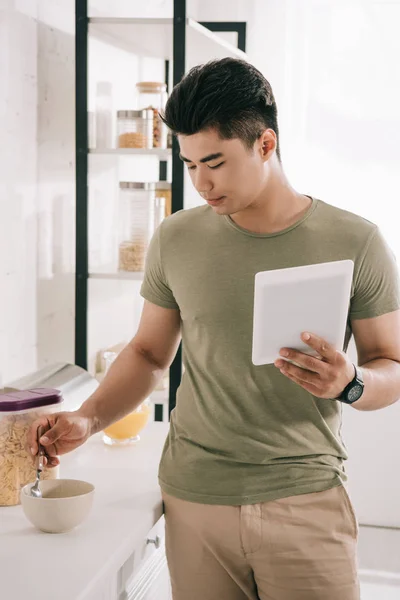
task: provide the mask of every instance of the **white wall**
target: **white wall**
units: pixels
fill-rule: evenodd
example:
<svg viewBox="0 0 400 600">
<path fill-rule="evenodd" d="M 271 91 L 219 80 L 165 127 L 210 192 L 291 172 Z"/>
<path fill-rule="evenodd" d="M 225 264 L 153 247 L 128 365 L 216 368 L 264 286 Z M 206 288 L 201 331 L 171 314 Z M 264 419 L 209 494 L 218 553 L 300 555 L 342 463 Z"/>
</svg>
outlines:
<svg viewBox="0 0 400 600">
<path fill-rule="evenodd" d="M 73 237 L 74 172 L 73 139 L 73 77 L 74 69 L 73 12 L 65 9 L 67 3 L 59 1 L 9 1 L 2 3 L 0 13 L 0 66 L 1 94 L 0 146 L 1 150 L 0 174 L 0 375 L 3 381 L 12 380 L 50 361 L 72 359 L 73 339 L 73 257 L 68 252 L 68 246 L 62 249 L 61 240 Z M 56 15 L 63 23 L 63 30 L 57 30 Z"/>
</svg>

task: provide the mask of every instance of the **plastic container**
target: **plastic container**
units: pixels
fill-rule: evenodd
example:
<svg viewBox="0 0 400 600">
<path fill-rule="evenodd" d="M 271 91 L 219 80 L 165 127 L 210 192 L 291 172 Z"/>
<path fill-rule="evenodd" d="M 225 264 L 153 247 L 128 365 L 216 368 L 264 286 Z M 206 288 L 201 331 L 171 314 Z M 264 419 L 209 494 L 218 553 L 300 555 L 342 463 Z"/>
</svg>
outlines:
<svg viewBox="0 0 400 600">
<path fill-rule="evenodd" d="M 155 183 L 120 182 L 119 240 L 119 271 L 125 271 L 140 272 L 144 271 L 145 259 L 148 247 L 154 232 L 155 190 Z"/>
<path fill-rule="evenodd" d="M 165 218 L 166 214 L 166 201 L 165 197 L 161 196 L 156 196 L 155 201 L 155 217 L 154 215 L 155 223 L 155 229 L 157 229 Z"/>
<path fill-rule="evenodd" d="M 166 89 L 166 84 L 157 82 L 139 82 L 136 86 L 138 94 L 138 107 L 140 110 L 147 109 L 152 109 L 154 113 L 154 117 L 153 126 L 154 130 L 153 143 L 153 147 L 163 149 L 167 148 L 168 136 L 168 129 L 160 117 L 160 112 L 164 110 L 166 102 L 168 97 Z"/>
<path fill-rule="evenodd" d="M 113 424 L 104 430 L 103 440 L 106 445 L 127 445 L 137 443 L 140 439 L 139 432 L 142 431 L 148 422 L 152 411 L 150 399 L 146 399 L 137 409 L 122 419 Z M 113 352 L 105 352 L 106 368 L 105 374 L 117 357 L 117 353 Z"/>
<path fill-rule="evenodd" d="M 98 82 L 96 89 L 96 117 L 95 121 L 96 139 L 96 149 L 108 149 L 112 147 L 113 116 L 112 115 L 113 110 L 112 103 L 112 87 L 110 82 Z"/>
<path fill-rule="evenodd" d="M 156 183 L 156 197 L 161 198 L 165 198 L 165 216 L 167 217 L 172 214 L 172 198 L 171 183 L 165 181 L 161 181 Z"/>
<path fill-rule="evenodd" d="M 36 480 L 36 469 L 31 456 L 26 449 L 27 435 L 32 423 L 43 414 L 57 412 L 62 408 L 62 396 L 59 390 L 48 388 L 37 388 L 29 390 L 8 392 L 0 395 L 0 506 L 12 506 L 20 503 L 20 491 L 27 484 Z M 56 479 L 59 475 L 59 467 L 45 469 L 42 474 L 42 479 Z"/>
<path fill-rule="evenodd" d="M 117 146 L 120 148 L 144 148 L 148 149 L 153 148 L 153 128 L 154 114 L 153 110 L 121 110 L 117 112 L 117 129 L 118 133 Z"/>
</svg>

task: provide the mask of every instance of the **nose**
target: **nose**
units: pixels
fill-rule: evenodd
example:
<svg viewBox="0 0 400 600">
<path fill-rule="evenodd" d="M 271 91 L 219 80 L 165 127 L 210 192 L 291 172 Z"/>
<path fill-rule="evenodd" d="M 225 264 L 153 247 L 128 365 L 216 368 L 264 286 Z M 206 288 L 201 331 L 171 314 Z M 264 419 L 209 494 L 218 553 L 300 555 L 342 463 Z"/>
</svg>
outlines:
<svg viewBox="0 0 400 600">
<path fill-rule="evenodd" d="M 209 177 L 209 175 L 203 168 L 198 168 L 195 175 L 194 180 L 194 185 L 197 191 L 203 196 L 205 196 L 213 190 L 213 184 Z"/>
</svg>

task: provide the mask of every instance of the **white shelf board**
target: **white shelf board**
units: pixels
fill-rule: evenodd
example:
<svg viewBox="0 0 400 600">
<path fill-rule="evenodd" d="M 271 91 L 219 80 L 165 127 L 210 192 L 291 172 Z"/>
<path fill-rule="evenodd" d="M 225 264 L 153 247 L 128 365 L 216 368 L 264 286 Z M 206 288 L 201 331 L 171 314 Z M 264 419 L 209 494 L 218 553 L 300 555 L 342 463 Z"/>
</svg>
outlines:
<svg viewBox="0 0 400 600">
<path fill-rule="evenodd" d="M 173 48 L 173 19 L 145 19 L 123 18 L 109 18 L 95 17 L 89 19 L 89 34 L 105 42 L 138 55 L 159 58 L 166 60 L 172 60 Z M 196 64 L 229 56 L 247 60 L 246 54 L 225 40 L 216 33 L 212 32 L 189 17 L 186 21 L 186 68 L 190 68 Z"/>
<path fill-rule="evenodd" d="M 117 149 L 89 149 L 89 154 L 96 155 L 103 155 L 124 156 L 128 155 L 145 156 L 156 156 L 162 160 L 166 160 L 172 156 L 172 149 L 162 149 L 156 148 L 150 149 L 138 148 L 140 149 L 132 148 L 119 148 Z"/>
<path fill-rule="evenodd" d="M 143 272 L 114 271 L 113 271 L 107 269 L 95 272 L 89 272 L 89 278 L 92 279 L 115 280 L 127 280 L 142 281 L 144 276 Z"/>
</svg>

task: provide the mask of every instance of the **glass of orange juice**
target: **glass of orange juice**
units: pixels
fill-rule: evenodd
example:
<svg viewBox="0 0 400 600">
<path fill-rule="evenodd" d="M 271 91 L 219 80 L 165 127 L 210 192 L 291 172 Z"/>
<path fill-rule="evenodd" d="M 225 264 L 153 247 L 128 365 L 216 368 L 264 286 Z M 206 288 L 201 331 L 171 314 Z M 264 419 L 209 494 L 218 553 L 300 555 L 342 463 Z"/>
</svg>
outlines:
<svg viewBox="0 0 400 600">
<path fill-rule="evenodd" d="M 151 404 L 149 399 L 146 399 L 137 409 L 120 420 L 104 429 L 103 441 L 108 445 L 125 445 L 137 443 L 140 439 L 139 432 L 142 431 L 148 422 L 151 414 Z"/>
</svg>

